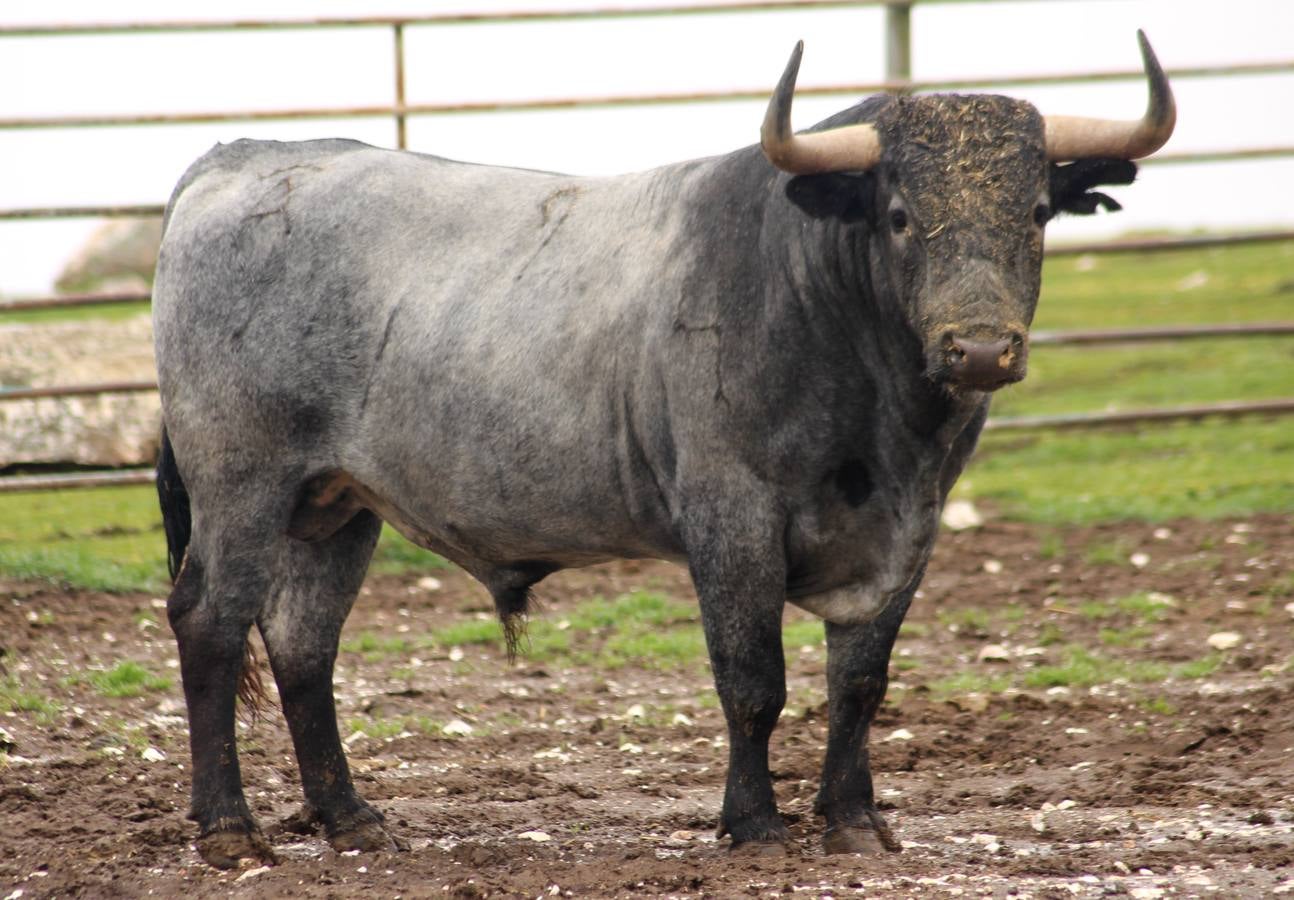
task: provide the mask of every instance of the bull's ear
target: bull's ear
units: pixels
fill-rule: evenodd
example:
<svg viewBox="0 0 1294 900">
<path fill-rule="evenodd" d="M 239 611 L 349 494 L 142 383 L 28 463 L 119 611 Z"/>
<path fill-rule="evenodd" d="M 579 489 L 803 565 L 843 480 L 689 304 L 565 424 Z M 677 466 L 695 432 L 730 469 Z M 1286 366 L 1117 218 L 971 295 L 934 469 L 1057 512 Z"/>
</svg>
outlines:
<svg viewBox="0 0 1294 900">
<path fill-rule="evenodd" d="M 1105 193 L 1093 190 L 1094 186 L 1112 184 L 1125 185 L 1134 182 L 1137 172 L 1137 165 L 1131 161 L 1119 159 L 1089 159 L 1066 164 L 1052 164 L 1050 168 L 1050 195 L 1052 208 L 1056 213 L 1093 214 L 1099 207 L 1111 212 L 1122 209 L 1118 202 Z"/>
<path fill-rule="evenodd" d="M 847 223 L 855 223 L 866 218 L 871 207 L 874 190 L 874 177 L 869 173 L 828 173 L 792 177 L 787 183 L 786 194 L 790 201 L 809 216 L 820 219 L 835 218 Z"/>
</svg>

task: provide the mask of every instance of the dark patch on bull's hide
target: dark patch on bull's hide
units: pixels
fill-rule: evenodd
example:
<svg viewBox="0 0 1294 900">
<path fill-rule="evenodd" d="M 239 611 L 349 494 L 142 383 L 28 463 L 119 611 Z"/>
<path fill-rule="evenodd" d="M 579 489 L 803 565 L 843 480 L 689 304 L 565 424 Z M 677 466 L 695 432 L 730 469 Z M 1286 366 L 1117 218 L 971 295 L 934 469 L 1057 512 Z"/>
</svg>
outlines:
<svg viewBox="0 0 1294 900">
<path fill-rule="evenodd" d="M 870 473 L 867 467 L 861 460 L 855 458 L 846 460 L 837 471 L 835 477 L 835 484 L 842 493 L 847 504 L 856 508 L 866 502 L 872 494 L 874 487 Z"/>
<path fill-rule="evenodd" d="M 1050 168 L 1050 197 L 1053 211 L 1085 215 L 1094 214 L 1100 207 L 1111 213 L 1122 209 L 1121 204 L 1105 193 L 1091 190 L 1095 186 L 1108 184 L 1129 185 L 1135 180 L 1138 170 L 1135 162 L 1119 159 L 1090 159 L 1067 164 L 1053 164 Z"/>
<path fill-rule="evenodd" d="M 947 226 L 965 225 L 965 240 L 986 237 L 975 250 L 991 259 L 1000 252 L 1016 249 L 994 237 L 1018 233 L 1030 220 L 1046 170 L 1042 116 L 1030 103 L 997 95 L 943 95 L 901 97 L 880 110 L 875 123 L 883 144 L 883 162 L 902 175 L 903 193 L 918 226 L 927 238 L 941 234 Z"/>
<path fill-rule="evenodd" d="M 786 187 L 786 196 L 797 207 L 811 217 L 819 219 L 835 218 L 849 225 L 865 220 L 874 202 L 874 176 L 870 174 L 828 173 L 819 175 L 797 176 L 790 179 Z"/>
<path fill-rule="evenodd" d="M 307 442 L 319 436 L 325 430 L 329 417 L 327 409 L 315 404 L 307 403 L 295 408 L 289 418 L 289 437 L 294 443 Z"/>
</svg>

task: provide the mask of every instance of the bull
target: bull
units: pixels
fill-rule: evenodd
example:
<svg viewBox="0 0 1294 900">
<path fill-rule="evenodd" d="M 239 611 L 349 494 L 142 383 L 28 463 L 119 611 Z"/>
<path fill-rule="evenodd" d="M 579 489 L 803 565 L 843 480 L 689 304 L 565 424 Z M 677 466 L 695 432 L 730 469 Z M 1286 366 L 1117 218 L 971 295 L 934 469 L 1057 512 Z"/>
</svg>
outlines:
<svg viewBox="0 0 1294 900">
<path fill-rule="evenodd" d="M 469 164 L 339 140 L 219 145 L 188 169 L 168 202 L 152 307 L 164 426 L 157 477 L 173 581 L 167 612 L 178 643 L 192 754 L 192 806 L 202 858 L 219 867 L 274 858 L 244 799 L 235 740 L 236 695 L 255 672 L 245 661 L 250 627 L 259 627 L 295 750 L 305 799 L 295 825 L 321 829 L 337 850 L 394 848 L 398 841 L 354 788 L 338 732 L 331 679 L 341 633 L 384 522 L 469 571 L 491 594 L 512 648 L 534 584 L 556 570 L 618 558 L 660 558 L 688 565 L 728 731 L 729 765 L 718 830 L 738 853 L 783 852 L 791 840 L 774 802 L 767 745 L 786 698 L 780 622 L 787 601 L 825 620 L 829 732 L 817 804 L 827 853 L 893 851 L 899 844 L 876 808 L 867 750 L 869 725 L 885 693 L 891 645 L 927 566 L 945 498 L 973 451 L 994 391 L 1026 376 L 1028 330 L 1039 294 L 1045 225 L 1056 214 L 1120 208 L 1096 186 L 1132 182 L 1138 159 L 1163 146 L 1176 120 L 1170 87 L 1144 35 L 1138 33 L 1151 97 L 1144 118 L 1130 122 L 1042 116 L 1028 103 L 993 95 L 874 96 L 797 135 L 789 125 L 801 44 L 771 97 L 758 146 L 622 177 L 590 178 Z"/>
</svg>

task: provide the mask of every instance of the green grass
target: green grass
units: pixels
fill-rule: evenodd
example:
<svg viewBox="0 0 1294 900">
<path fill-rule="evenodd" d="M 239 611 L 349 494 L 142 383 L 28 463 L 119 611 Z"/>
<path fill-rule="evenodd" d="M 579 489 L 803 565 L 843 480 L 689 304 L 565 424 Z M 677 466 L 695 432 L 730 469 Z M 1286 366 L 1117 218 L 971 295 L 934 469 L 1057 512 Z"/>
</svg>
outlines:
<svg viewBox="0 0 1294 900">
<path fill-rule="evenodd" d="M 26 687 L 15 675 L 0 676 L 0 711 L 7 713 L 32 713 L 40 724 L 51 724 L 62 709 L 61 705 L 50 697 Z"/>
<path fill-rule="evenodd" d="M 0 325 L 15 324 L 29 324 L 95 320 L 119 321 L 150 313 L 148 304 L 137 302 L 123 302 L 84 307 L 58 308 L 0 313 Z"/>
<path fill-rule="evenodd" d="M 138 663 L 131 661 L 122 661 L 109 670 L 90 673 L 86 678 L 95 690 L 104 696 L 122 698 L 135 697 L 147 692 L 169 690 L 172 685 L 171 679 L 153 673 Z"/>
<path fill-rule="evenodd" d="M 1207 519 L 1247 516 L 1262 512 L 1282 513 L 1294 508 L 1294 479 L 1289 478 L 1289 460 L 1294 453 L 1294 416 L 1273 419 L 1211 420 L 1196 424 L 1160 424 L 1135 431 L 1040 432 L 1023 439 L 990 433 L 953 495 L 991 501 L 1002 517 L 1051 525 L 1084 524 L 1124 520 L 1155 522 L 1188 517 Z"/>
</svg>

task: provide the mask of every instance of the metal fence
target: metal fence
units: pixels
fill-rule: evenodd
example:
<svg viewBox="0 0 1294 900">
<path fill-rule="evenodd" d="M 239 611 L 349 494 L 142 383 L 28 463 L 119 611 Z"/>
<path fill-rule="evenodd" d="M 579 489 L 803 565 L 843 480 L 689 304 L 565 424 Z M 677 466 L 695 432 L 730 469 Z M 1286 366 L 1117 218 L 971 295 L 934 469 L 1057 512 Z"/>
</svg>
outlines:
<svg viewBox="0 0 1294 900">
<path fill-rule="evenodd" d="M 885 78 L 882 82 L 798 86 L 796 96 L 859 95 L 880 92 L 912 92 L 1143 80 L 1141 69 L 1088 72 L 1081 75 L 1034 74 L 1007 78 L 918 81 L 911 79 L 911 11 L 914 4 L 955 4 L 972 0 L 756 0 L 718 4 L 688 3 L 640 8 L 618 7 L 470 13 L 416 16 L 115 23 L 0 26 L 0 46 L 5 38 L 199 32 L 284 31 L 310 29 L 386 29 L 392 33 L 393 102 L 385 105 L 137 114 L 0 118 L 0 131 L 314 119 L 391 118 L 397 147 L 406 148 L 408 118 L 453 113 L 481 113 L 756 100 L 767 98 L 767 85 L 747 90 L 611 95 L 427 104 L 406 101 L 404 36 L 407 29 L 490 23 L 498 24 L 721 15 L 738 13 L 885 7 Z M 1086 427 L 1253 414 L 1294 414 L 1294 398 L 1105 413 L 989 419 L 988 428 L 995 430 Z M 1032 344 L 1086 346 L 1124 342 L 1294 334 L 1294 321 L 1249 324 L 1034 333 Z M 1084 243 L 1048 247 L 1048 256 L 1195 249 L 1236 244 L 1294 241 L 1294 228 L 1236 235 L 1226 234 Z M 0 492 L 75 488 L 151 482 L 151 468 L 113 471 L 0 478 Z M 160 216 L 164 204 L 0 208 L 0 221 Z M 0 313 L 42 309 L 150 301 L 149 293 L 135 291 L 32 297 L 0 303 Z M 1141 162 L 1145 165 L 1174 165 L 1294 157 L 1294 144 L 1187 153 L 1165 153 Z M 156 382 L 146 381 L 0 390 L 0 402 L 51 398 L 155 391 Z M 1294 73 L 1294 58 L 1272 61 L 1174 68 L 1169 73 L 1174 82 L 1192 78 Z"/>
</svg>

